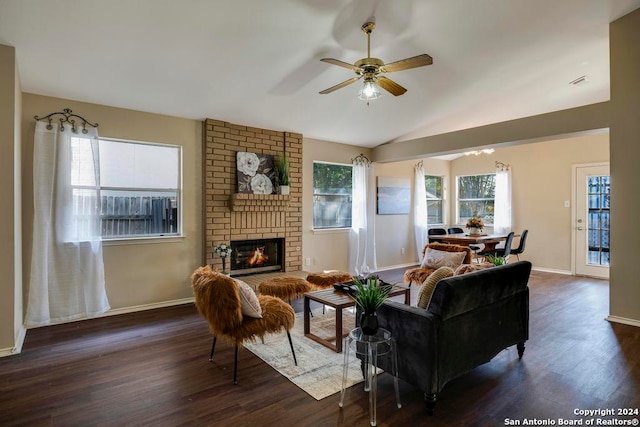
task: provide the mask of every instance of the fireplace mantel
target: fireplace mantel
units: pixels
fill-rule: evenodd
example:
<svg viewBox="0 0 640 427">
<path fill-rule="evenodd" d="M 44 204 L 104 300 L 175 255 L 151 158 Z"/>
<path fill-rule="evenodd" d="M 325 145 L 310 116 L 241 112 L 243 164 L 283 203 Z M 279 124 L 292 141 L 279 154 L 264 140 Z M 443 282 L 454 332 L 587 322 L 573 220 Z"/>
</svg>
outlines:
<svg viewBox="0 0 640 427">
<path fill-rule="evenodd" d="M 243 211 L 247 212 L 252 211 L 282 211 L 289 207 L 290 195 L 267 195 L 261 194 L 235 193 L 230 196 L 230 209 L 233 211 Z"/>
</svg>

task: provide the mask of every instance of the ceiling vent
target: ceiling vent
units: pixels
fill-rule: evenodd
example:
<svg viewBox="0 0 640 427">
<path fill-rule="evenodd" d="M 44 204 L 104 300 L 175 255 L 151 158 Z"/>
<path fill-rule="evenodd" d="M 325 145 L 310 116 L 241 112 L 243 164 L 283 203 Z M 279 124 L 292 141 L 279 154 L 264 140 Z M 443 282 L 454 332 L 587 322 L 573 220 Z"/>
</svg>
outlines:
<svg viewBox="0 0 640 427">
<path fill-rule="evenodd" d="M 568 83 L 575 86 L 580 86 L 585 84 L 589 82 L 589 80 L 587 76 L 585 75 L 586 76 L 582 76 Z"/>
</svg>

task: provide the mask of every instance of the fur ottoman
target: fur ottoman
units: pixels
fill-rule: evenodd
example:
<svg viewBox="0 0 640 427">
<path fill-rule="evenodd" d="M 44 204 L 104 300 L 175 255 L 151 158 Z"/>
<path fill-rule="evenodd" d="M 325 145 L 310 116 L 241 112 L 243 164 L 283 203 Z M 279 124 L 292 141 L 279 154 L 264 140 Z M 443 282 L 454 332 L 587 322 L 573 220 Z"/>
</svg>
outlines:
<svg viewBox="0 0 640 427">
<path fill-rule="evenodd" d="M 306 280 L 301 278 L 283 276 L 285 277 L 276 277 L 264 281 L 258 285 L 257 289 L 260 294 L 273 296 L 285 300 L 290 301 L 294 299 L 301 298 L 306 292 L 310 292 L 312 288 L 311 284 Z"/>
<path fill-rule="evenodd" d="M 338 283 L 347 282 L 353 280 L 352 274 L 346 272 L 340 271 L 331 271 L 333 272 L 317 273 L 310 273 L 307 277 L 307 281 L 318 288 L 321 289 L 332 287 L 334 284 Z"/>
</svg>

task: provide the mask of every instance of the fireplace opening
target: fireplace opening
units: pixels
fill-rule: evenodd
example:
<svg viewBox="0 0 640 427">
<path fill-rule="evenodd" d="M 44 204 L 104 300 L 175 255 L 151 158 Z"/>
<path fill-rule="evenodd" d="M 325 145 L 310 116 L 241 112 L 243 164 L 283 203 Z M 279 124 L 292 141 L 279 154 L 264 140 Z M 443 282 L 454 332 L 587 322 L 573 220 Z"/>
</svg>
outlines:
<svg viewBox="0 0 640 427">
<path fill-rule="evenodd" d="M 231 273 L 234 276 L 253 274 L 257 273 L 282 270 L 284 239 L 278 238 L 274 239 L 263 239 L 251 240 L 231 241 L 232 252 L 230 265 Z"/>
</svg>

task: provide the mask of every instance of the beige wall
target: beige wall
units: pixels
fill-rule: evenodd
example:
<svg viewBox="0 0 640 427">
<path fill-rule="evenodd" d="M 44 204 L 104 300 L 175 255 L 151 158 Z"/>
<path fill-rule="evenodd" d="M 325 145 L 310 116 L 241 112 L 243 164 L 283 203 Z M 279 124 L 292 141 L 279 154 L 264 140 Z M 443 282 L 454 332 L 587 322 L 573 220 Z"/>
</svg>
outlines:
<svg viewBox="0 0 640 427">
<path fill-rule="evenodd" d="M 377 260 L 379 269 L 415 264 L 418 258 L 415 245 L 413 213 L 412 208 L 408 215 L 376 215 L 376 238 Z M 423 161 L 424 174 L 444 176 L 445 187 L 448 187 L 448 179 L 450 175 L 450 161 L 425 158 L 424 159 L 387 163 L 375 163 L 374 172 L 376 177 L 385 177 L 404 178 L 409 180 L 412 196 L 414 189 L 414 167 L 419 160 Z M 449 198 L 450 193 L 448 188 L 445 188 L 445 199 Z M 448 208 L 445 204 L 445 221 L 447 221 Z M 376 197 L 375 188 L 371 196 Z M 410 205 L 413 206 L 413 197 Z M 404 254 L 401 252 L 404 247 Z"/>
<path fill-rule="evenodd" d="M 512 201 L 513 231 L 518 233 L 525 229 L 529 230 L 526 251 L 522 258 L 532 262 L 535 268 L 564 272 L 571 272 L 571 241 L 572 237 L 571 208 L 564 207 L 564 201 L 569 200 L 572 207 L 572 165 L 599 162 L 607 162 L 609 158 L 609 134 L 604 132 L 596 134 L 539 143 L 533 143 L 498 149 L 492 155 L 464 156 L 452 161 L 450 188 L 455 189 L 457 176 L 495 172 L 495 160 L 511 165 L 512 177 Z M 455 220 L 455 196 L 451 200 L 452 223 Z"/>
<path fill-rule="evenodd" d="M 610 24 L 611 88 L 611 142 L 611 179 L 612 183 L 611 206 L 611 251 L 613 259 L 610 275 L 611 290 L 610 311 L 612 319 L 617 320 L 634 319 L 640 327 L 640 286 L 636 266 L 638 262 L 640 231 L 638 224 L 638 212 L 640 212 L 640 166 L 638 162 L 640 158 L 640 122 L 637 115 L 640 110 L 640 86 L 637 81 L 640 74 L 640 8 Z"/>
<path fill-rule="evenodd" d="M 348 230 L 313 231 L 313 160 L 344 164 L 351 164 L 351 159 L 362 153 L 370 159 L 371 151 L 365 148 L 307 138 L 303 138 L 303 222 L 302 228 L 303 252 L 303 270 L 314 272 L 330 269 L 348 270 L 349 258 L 349 251 Z M 307 257 L 311 262 L 310 266 L 306 264 Z"/>
<path fill-rule="evenodd" d="M 127 311 L 134 309 L 138 306 L 152 307 L 191 297 L 189 276 L 203 260 L 202 245 L 202 175 L 201 168 L 202 122 L 105 106 L 24 93 L 22 126 L 23 142 L 23 167 L 24 273 L 25 297 L 28 288 L 31 247 L 33 207 L 32 194 L 32 175 L 34 115 L 43 116 L 67 108 L 93 122 L 99 123 L 99 135 L 105 137 L 180 145 L 183 149 L 183 226 L 184 238 L 177 238 L 136 241 L 137 244 L 115 243 L 105 243 L 104 254 L 107 295 L 112 308 Z"/>
<path fill-rule="evenodd" d="M 0 149 L 3 154 L 0 158 L 0 199 L 4 201 L 7 206 L 0 211 L 0 254 L 0 271 L 2 279 L 0 283 L 0 292 L 2 296 L 0 300 L 0 355 L 10 354 L 16 341 L 21 322 L 16 323 L 16 319 L 20 317 L 15 312 L 20 309 L 21 299 L 16 291 L 19 287 L 20 275 L 20 257 L 16 250 L 20 245 L 21 236 L 19 226 L 20 205 L 15 203 L 20 201 L 20 196 L 16 193 L 20 183 L 19 146 L 16 142 L 20 132 L 15 127 L 16 119 L 20 117 L 20 110 L 19 81 L 15 58 L 15 48 L 7 46 L 0 45 Z"/>
</svg>

